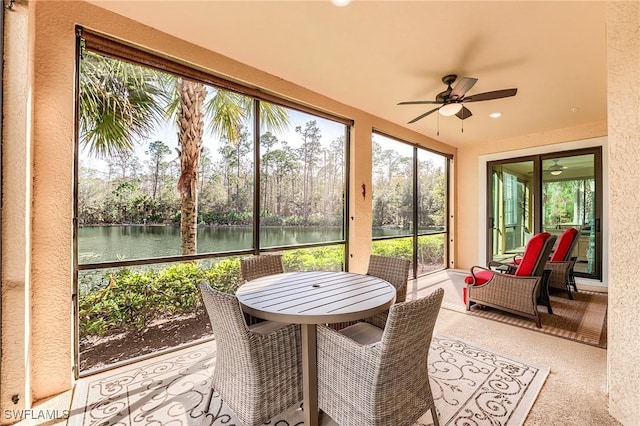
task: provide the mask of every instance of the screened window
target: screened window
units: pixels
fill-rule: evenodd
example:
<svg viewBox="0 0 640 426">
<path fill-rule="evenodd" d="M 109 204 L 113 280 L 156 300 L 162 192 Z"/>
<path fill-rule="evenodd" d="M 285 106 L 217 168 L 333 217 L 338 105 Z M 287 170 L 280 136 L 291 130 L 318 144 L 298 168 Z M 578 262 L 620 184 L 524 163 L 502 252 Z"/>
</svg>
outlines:
<svg viewBox="0 0 640 426">
<path fill-rule="evenodd" d="M 286 270 L 343 270 L 345 266 L 346 171 L 349 121 L 274 98 L 265 99 L 260 92 L 212 76 L 99 35 L 79 30 L 77 99 L 78 117 L 75 217 L 76 287 L 78 319 L 77 344 L 79 371 L 93 371 L 107 365 L 210 336 L 210 329 L 197 326 L 209 322 L 201 305 L 196 284 L 203 280 L 222 291 L 233 293 L 241 281 L 238 258 L 266 250 L 282 252 Z M 125 340 L 130 349 L 108 357 Z M 175 328 L 175 339 L 159 331 Z"/>
<path fill-rule="evenodd" d="M 429 151 L 374 132 L 372 139 L 373 227 L 373 252 L 377 254 L 409 258 L 414 266 L 411 273 L 412 277 L 447 267 L 448 228 L 447 223 L 447 180 L 448 160 L 446 156 Z"/>
</svg>

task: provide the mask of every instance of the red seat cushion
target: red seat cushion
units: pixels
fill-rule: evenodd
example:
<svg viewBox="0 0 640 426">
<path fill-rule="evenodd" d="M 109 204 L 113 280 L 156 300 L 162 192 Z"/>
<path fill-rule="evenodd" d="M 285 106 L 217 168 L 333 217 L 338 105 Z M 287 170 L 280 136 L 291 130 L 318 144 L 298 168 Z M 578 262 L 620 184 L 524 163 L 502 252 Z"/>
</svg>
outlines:
<svg viewBox="0 0 640 426">
<path fill-rule="evenodd" d="M 535 266 L 543 248 L 546 240 L 550 237 L 550 233 L 543 232 L 533 236 L 527 244 L 521 260 L 514 274 L 517 276 L 530 276 L 534 271 Z"/>
<path fill-rule="evenodd" d="M 551 256 L 550 261 L 563 261 L 568 260 L 569 256 L 569 251 L 572 245 L 574 240 L 578 234 L 578 230 L 575 228 L 567 228 L 561 235 L 558 241 L 555 249 Z"/>
<path fill-rule="evenodd" d="M 476 277 L 475 282 L 473 275 L 468 275 L 470 276 L 465 277 L 465 283 L 473 285 L 481 285 L 485 283 L 490 280 L 493 276 L 494 272 L 490 271 L 481 270 L 477 272 L 476 271 L 475 276 Z M 467 301 L 467 297 L 468 292 L 466 286 L 463 289 L 463 299 L 466 306 Z"/>
<path fill-rule="evenodd" d="M 493 271 L 488 271 L 482 270 L 475 273 L 475 278 L 476 276 L 475 282 L 473 275 L 470 275 L 465 278 L 465 283 L 468 284 L 477 285 L 481 285 L 485 283 L 491 279 L 493 275 Z"/>
</svg>

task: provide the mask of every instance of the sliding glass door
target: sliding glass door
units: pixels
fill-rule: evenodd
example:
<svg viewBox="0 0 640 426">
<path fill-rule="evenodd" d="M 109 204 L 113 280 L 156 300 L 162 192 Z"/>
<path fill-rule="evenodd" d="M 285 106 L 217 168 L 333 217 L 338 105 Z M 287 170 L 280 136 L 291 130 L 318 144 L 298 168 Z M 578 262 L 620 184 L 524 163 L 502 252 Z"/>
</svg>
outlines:
<svg viewBox="0 0 640 426">
<path fill-rule="evenodd" d="M 534 233 L 544 231 L 558 236 L 569 227 L 576 227 L 580 232 L 579 239 L 572 254 L 577 258 L 575 270 L 577 276 L 598 279 L 602 277 L 601 261 L 602 257 L 601 249 L 602 241 L 600 225 L 602 206 L 601 148 L 583 150 L 555 153 L 492 162 L 488 163 L 488 192 L 487 209 L 488 219 L 487 246 L 488 260 L 505 260 L 523 251 L 528 240 Z"/>
<path fill-rule="evenodd" d="M 578 155 L 558 155 L 542 157 L 542 186 L 543 216 L 542 229 L 554 235 L 559 235 L 569 227 L 574 227 L 580 230 L 579 239 L 571 255 L 577 258 L 574 271 L 581 276 L 590 277 L 600 277 L 601 234 L 600 230 L 601 192 L 599 161 L 600 157 L 599 152 L 591 152 Z"/>
<path fill-rule="evenodd" d="M 534 193 L 533 188 L 533 182 L 534 162 L 530 160 L 494 163 L 490 168 L 492 193 L 489 212 L 492 242 L 491 251 L 493 260 L 503 260 L 523 251 L 525 245 L 534 227 L 532 206 Z"/>
</svg>

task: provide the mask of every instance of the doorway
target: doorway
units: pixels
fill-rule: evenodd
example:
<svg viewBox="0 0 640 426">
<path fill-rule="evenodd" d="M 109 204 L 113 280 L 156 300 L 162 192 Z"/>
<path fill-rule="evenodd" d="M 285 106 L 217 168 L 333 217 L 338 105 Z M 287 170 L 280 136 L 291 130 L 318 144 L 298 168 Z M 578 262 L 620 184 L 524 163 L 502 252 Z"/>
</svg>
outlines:
<svg viewBox="0 0 640 426">
<path fill-rule="evenodd" d="M 579 239 L 572 254 L 576 259 L 575 276 L 602 280 L 602 237 L 601 228 L 602 206 L 602 172 L 601 147 L 572 151 L 567 151 L 488 162 L 488 189 L 487 212 L 488 216 L 487 251 L 489 260 L 505 261 L 522 252 L 529 238 L 537 232 L 547 232 L 558 236 L 570 226 L 580 230 Z"/>
</svg>

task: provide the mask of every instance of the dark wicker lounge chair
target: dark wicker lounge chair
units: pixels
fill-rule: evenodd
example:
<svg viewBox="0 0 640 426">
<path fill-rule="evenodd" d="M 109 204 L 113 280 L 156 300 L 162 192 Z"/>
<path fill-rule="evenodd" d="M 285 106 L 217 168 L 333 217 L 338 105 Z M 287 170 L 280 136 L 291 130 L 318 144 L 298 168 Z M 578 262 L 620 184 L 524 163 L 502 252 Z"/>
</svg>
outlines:
<svg viewBox="0 0 640 426">
<path fill-rule="evenodd" d="M 569 228 L 560 235 L 555 249 L 546 263 L 545 268 L 551 269 L 549 281 L 549 288 L 566 291 L 569 299 L 573 299 L 571 291 L 572 286 L 577 292 L 573 270 L 577 258 L 571 256 L 579 237 L 579 231 L 575 228 Z"/>
<path fill-rule="evenodd" d="M 537 328 L 542 327 L 537 307 L 538 304 L 546 305 L 549 313 L 553 313 L 548 295 L 547 282 L 550 271 L 545 269 L 545 265 L 554 244 L 556 237 L 546 233 L 540 233 L 531 238 L 526 247 L 521 261 L 514 270 L 506 273 L 501 273 L 478 266 L 471 267 L 471 275 L 466 277 L 465 300 L 467 310 L 471 309 L 472 303 L 502 310 L 535 320 Z"/>
</svg>

